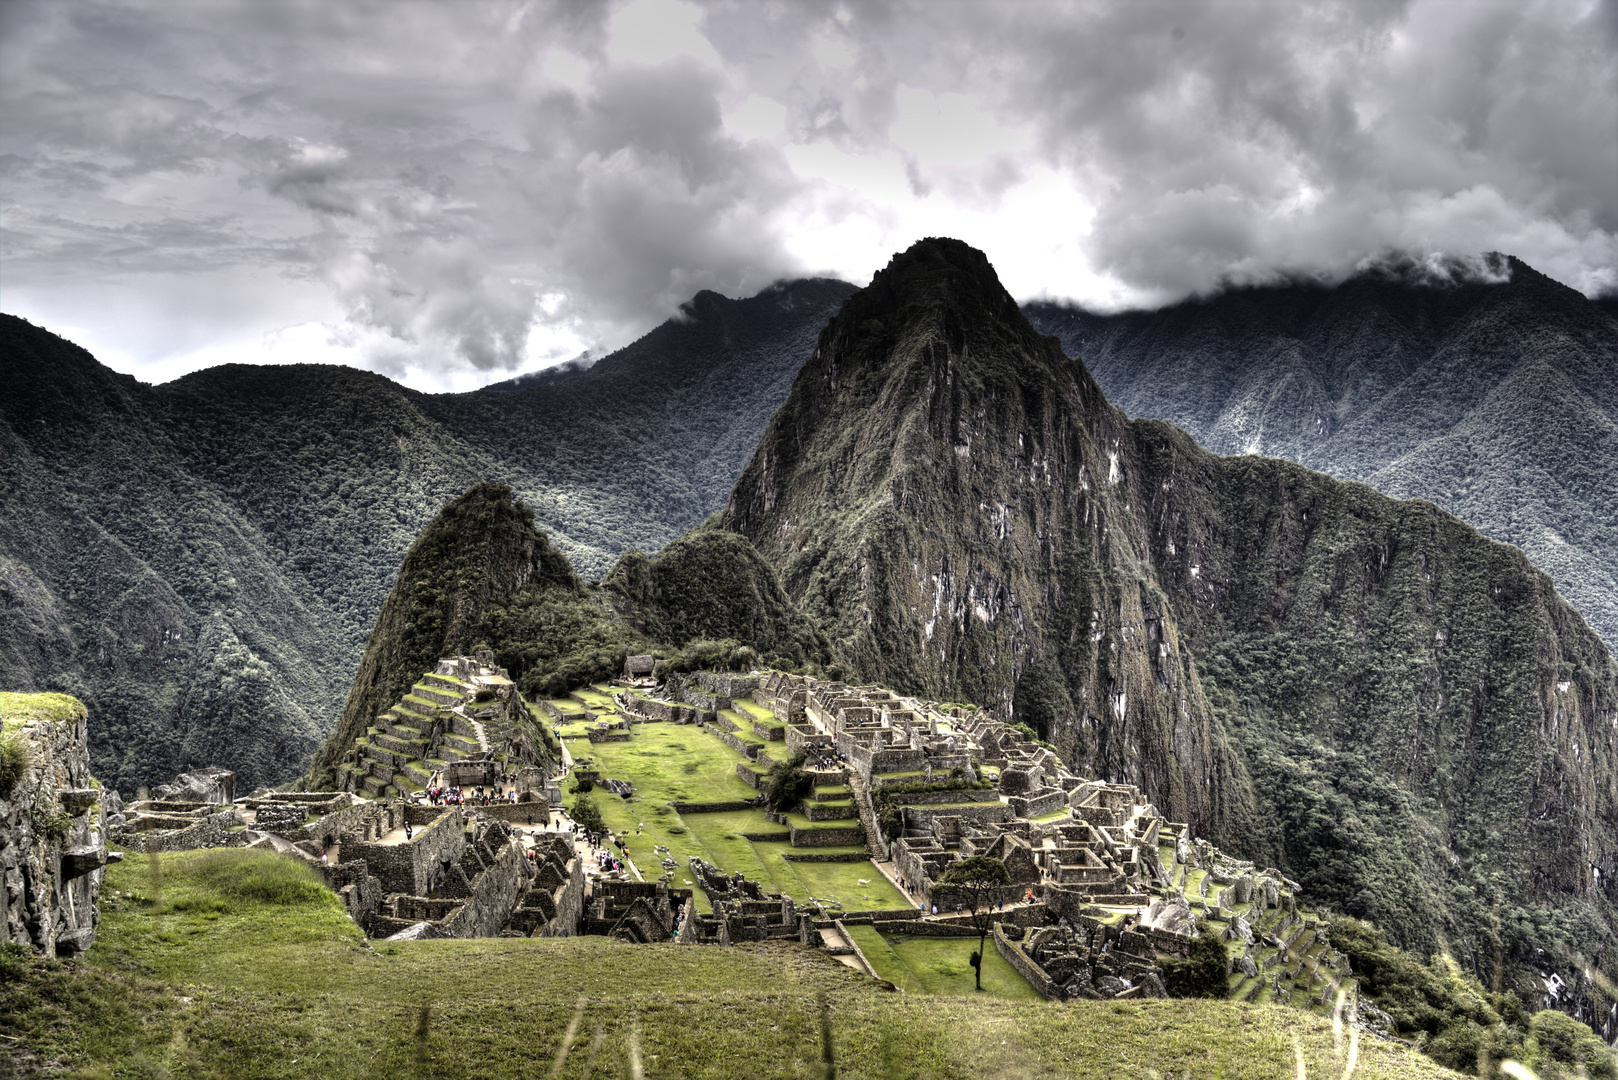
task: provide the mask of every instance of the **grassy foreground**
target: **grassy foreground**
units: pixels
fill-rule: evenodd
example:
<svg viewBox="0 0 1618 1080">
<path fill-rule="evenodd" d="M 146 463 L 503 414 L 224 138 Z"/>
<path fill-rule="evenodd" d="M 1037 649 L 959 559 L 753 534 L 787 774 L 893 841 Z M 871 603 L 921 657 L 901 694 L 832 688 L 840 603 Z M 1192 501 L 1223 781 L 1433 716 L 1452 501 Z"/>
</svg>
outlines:
<svg viewBox="0 0 1618 1080">
<path fill-rule="evenodd" d="M 259 853 L 215 850 L 134 861 L 109 869 L 100 941 L 81 963 L 0 959 L 0 1040 L 21 1072 L 94 1077 L 464 1078 L 627 1076 L 634 1051 L 647 1078 L 822 1077 L 821 1007 L 826 1008 L 839 1078 L 1272 1077 L 1297 1076 L 1297 1046 L 1311 1078 L 1342 1075 L 1330 1025 L 1295 1010 L 1206 1002 L 1034 1004 L 892 993 L 829 958 L 790 946 L 720 948 L 621 945 L 604 938 L 383 943 L 371 949 L 331 896 L 290 861 Z M 1402 1048 L 1367 1041 L 1359 1044 L 1356 1078 L 1453 1076 Z M 576 1033 L 559 1071 L 554 1068 L 571 1023 Z"/>
</svg>

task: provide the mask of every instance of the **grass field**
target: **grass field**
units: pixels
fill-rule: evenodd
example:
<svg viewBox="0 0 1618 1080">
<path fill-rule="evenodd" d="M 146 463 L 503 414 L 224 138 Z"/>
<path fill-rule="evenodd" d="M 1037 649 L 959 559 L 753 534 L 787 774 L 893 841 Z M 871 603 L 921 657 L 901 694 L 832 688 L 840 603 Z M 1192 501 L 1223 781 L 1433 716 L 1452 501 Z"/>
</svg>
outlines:
<svg viewBox="0 0 1618 1080">
<path fill-rule="evenodd" d="M 1310 1078 L 1341 1077 L 1330 1024 L 1293 1009 L 1191 1001 L 1050 1004 L 892 993 L 826 956 L 791 946 L 630 946 L 599 938 L 366 943 L 334 897 L 291 861 L 262 852 L 216 851 L 179 854 L 135 859 L 108 869 L 99 941 L 84 959 L 72 962 L 22 960 L 0 953 L 0 1068 L 83 1078 L 233 1080 L 491 1080 L 628 1076 L 632 1045 L 647 1080 L 822 1077 L 820 1023 L 824 1002 L 839 1080 L 1002 1080 L 1290 1077 L 1298 1075 L 1294 1046 L 1300 1046 Z M 1454 1076 L 1400 1046 L 1362 1041 L 1355 1078 Z M 554 1067 L 577 1008 L 576 1038 L 559 1069 Z"/>
<path fill-rule="evenodd" d="M 866 860 L 850 863 L 799 863 L 784 858 L 792 849 L 786 828 L 766 821 L 761 810 L 679 814 L 670 802 L 728 802 L 752 799 L 758 793 L 735 775 L 735 767 L 747 758 L 713 735 L 696 726 L 653 723 L 635 725 L 631 741 L 593 744 L 581 738 L 568 741 L 575 760 L 589 756 L 604 777 L 631 781 L 636 790 L 628 800 L 599 791 L 595 800 L 610 828 L 630 831 L 629 851 L 645 877 L 654 878 L 662 871 L 653 845 L 667 846 L 678 867 L 673 878 L 677 886 L 688 880 L 688 857 L 695 856 L 804 902 L 811 898 L 840 901 L 846 911 L 909 907 L 907 899 Z M 851 853 L 861 849 L 853 847 L 812 848 L 816 853 Z M 780 839 L 748 840 L 744 833 L 772 835 Z M 697 904 L 708 911 L 706 898 L 698 891 Z M 812 825 L 800 815 L 794 818 L 800 828 Z"/>
<path fill-rule="evenodd" d="M 1044 1000 L 989 942 L 986 951 L 982 992 L 977 991 L 969 957 L 977 948 L 977 938 L 939 938 L 898 935 L 885 937 L 869 926 L 858 925 L 847 928 L 878 975 L 907 992 L 937 995 L 970 995 L 1010 1001 L 1035 1002 Z"/>
</svg>

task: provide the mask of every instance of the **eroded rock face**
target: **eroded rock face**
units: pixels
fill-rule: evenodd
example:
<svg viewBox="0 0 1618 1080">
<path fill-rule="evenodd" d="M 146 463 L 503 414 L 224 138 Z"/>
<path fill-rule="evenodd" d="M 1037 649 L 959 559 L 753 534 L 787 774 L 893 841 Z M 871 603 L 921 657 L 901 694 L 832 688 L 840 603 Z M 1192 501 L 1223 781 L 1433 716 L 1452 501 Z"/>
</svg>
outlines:
<svg viewBox="0 0 1618 1080">
<path fill-rule="evenodd" d="M 99 918 L 99 891 L 108 855 L 105 840 L 105 806 L 89 768 L 86 708 L 76 700 L 60 695 L 6 695 L 0 710 L 6 734 L 29 764 L 9 791 L 0 794 L 0 934 L 47 957 L 66 956 L 85 951 L 94 941 Z"/>
</svg>

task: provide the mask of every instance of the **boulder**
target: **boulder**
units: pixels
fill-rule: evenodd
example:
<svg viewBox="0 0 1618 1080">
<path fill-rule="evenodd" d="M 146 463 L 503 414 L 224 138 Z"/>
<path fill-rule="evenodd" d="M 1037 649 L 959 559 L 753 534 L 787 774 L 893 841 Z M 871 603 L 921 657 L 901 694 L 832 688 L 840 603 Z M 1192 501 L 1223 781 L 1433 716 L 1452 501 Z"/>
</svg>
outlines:
<svg viewBox="0 0 1618 1080">
<path fill-rule="evenodd" d="M 1154 900 L 1142 920 L 1142 926 L 1187 937 L 1195 937 L 1198 931 L 1198 922 L 1187 901 L 1178 895 Z"/>
<path fill-rule="evenodd" d="M 180 802 L 197 802 L 227 804 L 234 801 L 234 786 L 235 774 L 227 770 L 212 768 L 183 773 L 167 784 L 159 786 L 152 795 L 155 799 Z"/>
</svg>

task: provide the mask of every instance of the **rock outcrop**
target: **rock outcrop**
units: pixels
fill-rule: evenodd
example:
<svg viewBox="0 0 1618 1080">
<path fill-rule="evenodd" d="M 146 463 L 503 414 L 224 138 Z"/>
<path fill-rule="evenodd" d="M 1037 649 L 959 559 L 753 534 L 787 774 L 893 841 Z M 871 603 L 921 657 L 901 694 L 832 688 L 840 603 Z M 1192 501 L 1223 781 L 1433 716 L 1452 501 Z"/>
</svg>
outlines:
<svg viewBox="0 0 1618 1080">
<path fill-rule="evenodd" d="M 109 856 L 105 843 L 105 807 L 89 766 L 87 711 L 75 698 L 55 694 L 0 694 L 0 762 L 0 872 L 0 934 L 49 958 L 83 952 L 93 944 L 99 919 L 99 888 Z"/>
</svg>

